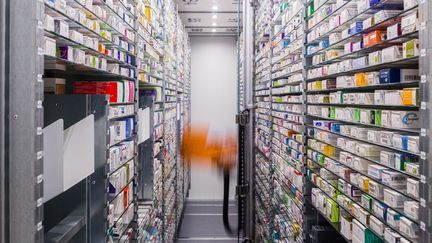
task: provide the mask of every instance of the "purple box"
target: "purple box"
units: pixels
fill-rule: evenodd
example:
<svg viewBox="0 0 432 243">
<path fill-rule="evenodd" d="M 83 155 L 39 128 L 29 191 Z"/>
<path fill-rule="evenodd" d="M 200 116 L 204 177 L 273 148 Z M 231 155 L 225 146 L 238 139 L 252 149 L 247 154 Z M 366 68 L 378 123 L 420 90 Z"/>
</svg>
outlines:
<svg viewBox="0 0 432 243">
<path fill-rule="evenodd" d="M 65 46 L 63 47 L 58 47 L 57 50 L 57 56 L 62 59 L 70 61 L 73 61 L 73 48 L 69 46 Z"/>
</svg>

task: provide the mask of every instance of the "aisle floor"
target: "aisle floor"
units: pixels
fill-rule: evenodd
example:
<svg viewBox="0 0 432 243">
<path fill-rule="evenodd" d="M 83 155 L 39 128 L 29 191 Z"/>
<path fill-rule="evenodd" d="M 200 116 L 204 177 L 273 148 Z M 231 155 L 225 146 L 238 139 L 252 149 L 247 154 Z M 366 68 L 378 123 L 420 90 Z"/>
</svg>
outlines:
<svg viewBox="0 0 432 243">
<path fill-rule="evenodd" d="M 188 242 L 195 243 L 234 243 L 238 241 L 236 236 L 230 236 L 225 232 L 222 219 L 222 201 L 204 201 L 190 200 L 186 202 L 183 218 L 178 237 L 177 243 L 184 243 Z M 237 208 L 234 202 L 230 202 L 229 207 L 229 219 L 231 224 L 236 230 L 237 226 Z"/>
</svg>

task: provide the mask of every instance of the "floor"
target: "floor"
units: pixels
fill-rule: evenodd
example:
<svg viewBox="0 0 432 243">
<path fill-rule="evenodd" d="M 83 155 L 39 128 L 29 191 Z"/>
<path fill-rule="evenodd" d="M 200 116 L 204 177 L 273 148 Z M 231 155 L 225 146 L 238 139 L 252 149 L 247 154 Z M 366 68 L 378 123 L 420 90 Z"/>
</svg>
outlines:
<svg viewBox="0 0 432 243">
<path fill-rule="evenodd" d="M 238 241 L 237 237 L 228 235 L 225 231 L 222 219 L 222 201 L 195 201 L 187 201 L 185 205 L 185 209 L 177 241 L 177 243 L 184 243 L 188 242 L 195 243 L 237 243 Z M 237 208 L 234 202 L 230 202 L 229 207 L 229 217 L 230 223 L 236 230 L 237 218 Z"/>
</svg>

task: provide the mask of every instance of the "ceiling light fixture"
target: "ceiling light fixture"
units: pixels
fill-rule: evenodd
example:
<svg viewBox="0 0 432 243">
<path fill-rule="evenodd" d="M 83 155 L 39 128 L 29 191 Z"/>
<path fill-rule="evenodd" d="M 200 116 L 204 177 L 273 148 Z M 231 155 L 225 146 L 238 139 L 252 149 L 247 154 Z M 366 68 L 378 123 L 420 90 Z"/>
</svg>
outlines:
<svg viewBox="0 0 432 243">
<path fill-rule="evenodd" d="M 217 5 L 213 5 L 212 9 L 214 10 L 218 10 L 218 6 Z"/>
<path fill-rule="evenodd" d="M 213 19 L 217 19 L 217 15 L 215 13 L 213 16 Z"/>
<path fill-rule="evenodd" d="M 213 27 L 212 32 L 216 32 L 216 28 L 215 30 Z"/>
<path fill-rule="evenodd" d="M 214 26 L 218 25 L 214 22 L 211 24 Z"/>
</svg>

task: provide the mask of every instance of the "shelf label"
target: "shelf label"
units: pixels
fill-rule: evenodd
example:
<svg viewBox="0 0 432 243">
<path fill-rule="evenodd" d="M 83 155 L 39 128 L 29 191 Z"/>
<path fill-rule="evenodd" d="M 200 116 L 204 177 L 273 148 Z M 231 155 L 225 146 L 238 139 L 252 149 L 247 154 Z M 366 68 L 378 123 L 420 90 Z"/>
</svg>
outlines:
<svg viewBox="0 0 432 243">
<path fill-rule="evenodd" d="M 426 202 L 424 198 L 420 198 L 420 204 L 422 207 L 426 207 Z"/>
<path fill-rule="evenodd" d="M 421 49 L 420 54 L 421 57 L 425 57 L 426 55 L 426 49 Z"/>
<path fill-rule="evenodd" d="M 421 128 L 421 136 L 424 137 L 426 136 L 426 129 L 425 128 Z"/>
<path fill-rule="evenodd" d="M 37 231 L 41 231 L 43 228 L 43 226 L 42 221 L 38 223 L 37 226 Z"/>
<path fill-rule="evenodd" d="M 43 56 L 44 54 L 44 52 L 42 48 L 40 47 L 38 47 L 38 49 L 37 53 L 39 56 Z"/>
<path fill-rule="evenodd" d="M 43 81 L 43 75 L 42 74 L 38 74 L 37 77 L 37 81 L 38 83 L 42 83 Z"/>
<path fill-rule="evenodd" d="M 420 179 L 421 183 L 426 184 L 426 177 L 423 175 L 421 175 Z"/>
<path fill-rule="evenodd" d="M 39 151 L 38 153 L 37 151 L 37 160 L 39 160 L 43 158 L 43 151 Z"/>
<path fill-rule="evenodd" d="M 36 177 L 38 178 L 36 178 L 37 180 L 36 179 L 37 183 L 38 184 L 42 183 L 43 179 L 43 175 L 42 174 Z"/>
<path fill-rule="evenodd" d="M 426 110 L 426 102 L 421 102 L 421 108 L 422 110 Z"/>
<path fill-rule="evenodd" d="M 39 135 L 39 136 L 43 134 L 43 130 L 42 127 L 37 127 L 37 135 Z"/>
<path fill-rule="evenodd" d="M 427 81 L 427 76 L 425 75 L 421 75 L 421 83 L 426 83 Z"/>
<path fill-rule="evenodd" d="M 43 198 L 39 198 L 37 201 L 37 202 L 36 206 L 39 207 L 43 205 Z"/>
<path fill-rule="evenodd" d="M 420 29 L 421 31 L 426 30 L 426 22 L 424 21 L 420 23 Z"/>
<path fill-rule="evenodd" d="M 424 231 L 426 231 L 426 226 L 424 222 L 422 220 L 420 223 L 420 228 Z"/>
<path fill-rule="evenodd" d="M 426 157 L 426 153 L 423 151 L 421 151 L 420 154 L 422 160 L 426 160 L 427 158 Z"/>
</svg>

